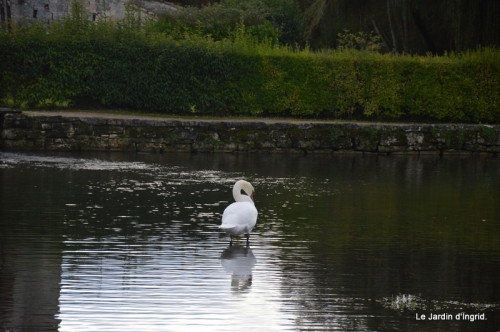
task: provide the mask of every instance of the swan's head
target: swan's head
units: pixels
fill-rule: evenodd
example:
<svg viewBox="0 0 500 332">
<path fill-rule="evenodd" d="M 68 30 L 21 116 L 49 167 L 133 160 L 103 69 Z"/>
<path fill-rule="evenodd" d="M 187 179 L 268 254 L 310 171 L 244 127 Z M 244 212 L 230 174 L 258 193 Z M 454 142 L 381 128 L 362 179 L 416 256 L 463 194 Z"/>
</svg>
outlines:
<svg viewBox="0 0 500 332">
<path fill-rule="evenodd" d="M 244 180 L 240 180 L 235 183 L 233 190 L 233 197 L 234 195 L 236 201 L 238 201 L 237 197 L 236 199 L 236 193 L 240 194 L 242 190 L 249 196 L 253 202 L 254 200 L 255 191 L 252 185 L 248 182 Z"/>
</svg>

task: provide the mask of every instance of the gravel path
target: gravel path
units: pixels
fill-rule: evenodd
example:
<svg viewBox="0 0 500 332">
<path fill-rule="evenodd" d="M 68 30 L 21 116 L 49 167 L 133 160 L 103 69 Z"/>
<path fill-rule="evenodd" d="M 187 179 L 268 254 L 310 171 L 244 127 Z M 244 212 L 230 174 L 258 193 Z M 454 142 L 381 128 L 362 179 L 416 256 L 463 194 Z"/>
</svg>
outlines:
<svg viewBox="0 0 500 332">
<path fill-rule="evenodd" d="M 333 123 L 346 123 L 350 121 L 315 120 L 303 119 L 305 120 L 297 119 L 281 119 L 259 118 L 215 118 L 211 119 L 194 117 L 191 118 L 187 117 L 182 117 L 153 115 L 123 114 L 101 112 L 83 111 L 23 111 L 23 113 L 44 116 L 82 117 L 93 118 L 124 119 L 153 120 L 160 120 L 191 121 L 214 122 L 261 122 L 270 124 L 275 123 L 326 123 L 324 124 Z M 356 122 L 358 124 L 362 124 L 364 123 Z"/>
</svg>

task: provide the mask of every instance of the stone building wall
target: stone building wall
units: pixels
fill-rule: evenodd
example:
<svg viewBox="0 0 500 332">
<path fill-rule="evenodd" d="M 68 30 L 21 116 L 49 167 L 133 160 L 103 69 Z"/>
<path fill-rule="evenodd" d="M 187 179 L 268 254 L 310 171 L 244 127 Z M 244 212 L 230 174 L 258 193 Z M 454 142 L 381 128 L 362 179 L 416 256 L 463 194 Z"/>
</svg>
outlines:
<svg viewBox="0 0 500 332">
<path fill-rule="evenodd" d="M 329 122 L 243 121 L 227 120 L 223 121 L 159 119 L 142 120 L 118 118 L 34 115 L 29 113 L 19 113 L 4 115 L 0 149 L 6 150 L 124 151 L 151 152 L 185 151 L 194 152 L 233 152 L 322 153 L 357 152 L 390 154 L 395 153 L 474 153 L 483 152 L 497 155 L 500 150 L 500 126 L 481 125 L 421 124 L 380 124 Z"/>
<path fill-rule="evenodd" d="M 36 21 L 41 20 L 46 23 L 56 20 L 59 20 L 69 13 L 72 0 L 11 0 L 6 3 L 9 5 L 10 18 L 12 22 L 31 21 Z M 140 7 L 143 13 L 148 16 L 153 17 L 160 11 L 165 10 L 176 10 L 176 6 L 167 2 L 150 0 L 80 0 L 87 12 L 89 20 L 96 20 L 101 16 L 105 15 L 113 19 L 122 19 L 125 15 L 125 8 L 126 4 L 132 2 Z"/>
</svg>

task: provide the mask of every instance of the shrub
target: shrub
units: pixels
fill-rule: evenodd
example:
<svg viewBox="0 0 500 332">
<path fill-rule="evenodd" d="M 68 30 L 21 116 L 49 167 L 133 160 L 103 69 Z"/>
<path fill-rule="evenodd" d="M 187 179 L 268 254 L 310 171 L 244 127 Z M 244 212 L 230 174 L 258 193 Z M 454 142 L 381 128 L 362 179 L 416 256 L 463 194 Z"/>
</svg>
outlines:
<svg viewBox="0 0 500 332">
<path fill-rule="evenodd" d="M 36 25 L 0 32 L 0 100 L 19 106 L 34 107 L 45 107 L 49 105 L 81 105 L 89 102 L 111 107 L 121 107 L 175 114 L 196 112 L 206 114 L 257 114 L 283 116 L 394 120 L 474 122 L 500 122 L 500 51 L 495 48 L 486 48 L 471 52 L 441 56 L 410 56 L 361 51 L 349 49 L 326 52 L 312 52 L 308 49 L 300 50 L 276 45 L 268 39 L 259 38 L 257 32 L 249 33 L 250 28 L 240 24 L 231 33 L 230 37 L 215 41 L 212 37 L 188 33 L 179 38 L 145 26 L 134 15 L 121 22 L 88 22 L 75 16 L 49 26 Z"/>
<path fill-rule="evenodd" d="M 240 25 L 245 25 L 247 34 L 257 37 L 260 41 L 271 40 L 276 43 L 278 39 L 278 31 L 265 18 L 265 13 L 262 9 L 254 8 L 244 10 L 237 8 L 230 8 L 215 4 L 199 8 L 195 7 L 189 7 L 174 11 L 166 11 L 162 13 L 157 21 L 151 23 L 149 28 L 153 31 L 161 32 L 171 36 L 176 39 L 184 39 L 189 38 L 189 35 L 195 35 L 208 37 L 216 41 L 233 38 L 235 32 Z"/>
<path fill-rule="evenodd" d="M 264 18 L 271 23 L 274 28 L 279 32 L 279 41 L 281 45 L 290 45 L 288 46 L 296 47 L 302 44 L 301 35 L 302 37 L 302 15 L 297 2 L 293 0 L 268 0 L 264 1 L 258 0 L 226 0 L 220 3 L 223 7 L 240 9 L 245 12 L 258 12 L 260 16 Z"/>
<path fill-rule="evenodd" d="M 361 31 L 356 33 L 351 33 L 348 29 L 344 29 L 344 33 L 338 33 L 338 49 L 345 50 L 355 49 L 359 50 L 374 51 L 381 51 L 382 44 L 380 36 L 374 34 L 373 32 L 367 33 Z"/>
</svg>

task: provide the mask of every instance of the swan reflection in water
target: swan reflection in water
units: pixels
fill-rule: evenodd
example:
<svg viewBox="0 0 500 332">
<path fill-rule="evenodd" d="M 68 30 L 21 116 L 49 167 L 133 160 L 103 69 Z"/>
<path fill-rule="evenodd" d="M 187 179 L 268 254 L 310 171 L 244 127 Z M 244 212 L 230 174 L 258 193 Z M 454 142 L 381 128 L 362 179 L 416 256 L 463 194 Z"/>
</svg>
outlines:
<svg viewBox="0 0 500 332">
<path fill-rule="evenodd" d="M 245 247 L 238 245 L 232 245 L 225 249 L 220 256 L 221 264 L 227 272 L 232 274 L 231 281 L 231 290 L 236 292 L 247 291 L 252 283 L 252 270 L 256 263 L 256 259 L 249 246 Z"/>
</svg>

